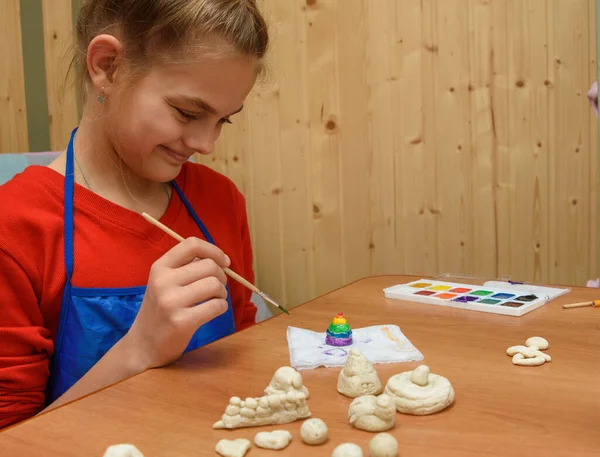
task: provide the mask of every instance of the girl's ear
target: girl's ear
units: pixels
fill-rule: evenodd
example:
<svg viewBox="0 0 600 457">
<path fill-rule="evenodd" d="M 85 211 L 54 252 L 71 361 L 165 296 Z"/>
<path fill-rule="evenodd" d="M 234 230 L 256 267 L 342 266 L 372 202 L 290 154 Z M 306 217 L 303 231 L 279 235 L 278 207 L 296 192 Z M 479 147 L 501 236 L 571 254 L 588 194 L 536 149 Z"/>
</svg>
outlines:
<svg viewBox="0 0 600 457">
<path fill-rule="evenodd" d="M 103 96 L 108 96 L 113 89 L 114 83 L 114 77 L 117 70 L 117 65 L 123 53 L 123 45 L 117 38 L 112 35 L 106 34 L 101 34 L 92 39 L 87 50 L 87 69 L 95 92 Z"/>
</svg>

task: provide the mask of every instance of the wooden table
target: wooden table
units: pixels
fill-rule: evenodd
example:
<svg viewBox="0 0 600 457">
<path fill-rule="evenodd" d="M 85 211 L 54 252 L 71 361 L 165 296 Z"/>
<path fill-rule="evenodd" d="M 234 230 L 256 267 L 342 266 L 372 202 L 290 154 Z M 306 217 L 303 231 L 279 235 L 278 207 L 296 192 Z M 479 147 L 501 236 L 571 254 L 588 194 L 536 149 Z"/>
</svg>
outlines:
<svg viewBox="0 0 600 457">
<path fill-rule="evenodd" d="M 574 287 L 572 292 L 521 318 L 504 316 L 384 299 L 382 288 L 416 278 L 410 277 L 386 276 L 363 279 L 294 309 L 289 316 L 283 315 L 188 354 L 170 367 L 152 370 L 11 428 L 0 434 L 0 456 L 21 456 L 100 457 L 109 445 L 122 442 L 133 443 L 148 457 L 193 457 L 216 454 L 214 447 L 220 438 L 253 438 L 258 431 L 286 428 L 293 434 L 293 442 L 282 452 L 253 447 L 246 456 L 329 456 L 336 445 L 348 441 L 358 443 L 368 457 L 368 441 L 375 435 L 352 428 L 346 419 L 350 400 L 335 391 L 339 367 L 300 371 L 311 394 L 308 403 L 314 417 L 323 418 L 329 426 L 330 440 L 322 446 L 310 447 L 301 442 L 299 432 L 302 421 L 280 426 L 215 431 L 211 425 L 220 418 L 231 396 L 260 396 L 278 367 L 290 364 L 285 332 L 288 324 L 322 332 L 336 313 L 342 310 L 353 328 L 379 324 L 396 324 L 423 354 L 432 371 L 451 380 L 457 396 L 453 406 L 435 415 L 420 417 L 398 414 L 396 426 L 391 432 L 399 441 L 401 457 L 456 456 L 579 456 L 600 456 L 600 309 L 587 308 L 562 310 L 563 303 L 599 298 L 597 290 Z M 516 367 L 505 353 L 509 346 L 523 344 L 528 337 L 538 335 L 549 339 L 552 362 L 538 367 Z M 384 384 L 394 374 L 413 369 L 418 363 L 375 365 Z"/>
</svg>

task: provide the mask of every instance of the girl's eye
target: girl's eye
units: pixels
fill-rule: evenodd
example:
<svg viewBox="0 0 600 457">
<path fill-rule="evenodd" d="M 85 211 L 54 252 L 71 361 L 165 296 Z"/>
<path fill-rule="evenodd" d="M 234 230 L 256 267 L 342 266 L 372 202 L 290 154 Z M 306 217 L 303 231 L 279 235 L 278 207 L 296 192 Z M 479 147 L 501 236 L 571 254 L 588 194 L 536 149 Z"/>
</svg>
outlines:
<svg viewBox="0 0 600 457">
<path fill-rule="evenodd" d="M 191 114 L 181 110 L 181 109 L 174 107 L 178 114 L 187 120 L 193 120 L 197 118 L 197 116 L 193 114 Z"/>
</svg>

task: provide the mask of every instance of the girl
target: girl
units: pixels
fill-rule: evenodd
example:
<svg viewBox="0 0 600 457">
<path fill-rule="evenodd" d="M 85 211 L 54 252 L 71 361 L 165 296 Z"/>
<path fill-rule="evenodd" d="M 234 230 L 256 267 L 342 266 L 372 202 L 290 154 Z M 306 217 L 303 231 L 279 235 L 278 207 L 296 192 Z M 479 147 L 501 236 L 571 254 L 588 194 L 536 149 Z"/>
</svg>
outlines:
<svg viewBox="0 0 600 457">
<path fill-rule="evenodd" d="M 77 398 L 145 370 L 170 363 L 184 353 L 253 324 L 256 310 L 250 301 L 251 292 L 237 283 L 228 284 L 222 268 L 226 266 L 253 282 L 252 257 L 244 199 L 231 181 L 207 168 L 187 161 L 195 153 L 210 154 L 222 128 L 241 108 L 259 73 L 268 42 L 267 27 L 253 0 L 85 0 L 77 24 L 77 61 L 84 84 L 84 106 L 81 120 L 65 152 L 48 167 L 31 166 L 0 189 L 0 428 Z M 187 239 L 179 244 L 139 215 L 145 211 Z"/>
</svg>

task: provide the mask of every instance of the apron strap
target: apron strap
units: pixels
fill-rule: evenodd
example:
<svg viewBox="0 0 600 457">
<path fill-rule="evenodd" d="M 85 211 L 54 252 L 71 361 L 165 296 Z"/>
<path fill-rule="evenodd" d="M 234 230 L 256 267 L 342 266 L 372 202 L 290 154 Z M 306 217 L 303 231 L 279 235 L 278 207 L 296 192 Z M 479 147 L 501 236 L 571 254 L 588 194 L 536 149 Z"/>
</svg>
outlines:
<svg viewBox="0 0 600 457">
<path fill-rule="evenodd" d="M 174 180 L 171 183 L 179 196 L 179 197 L 184 204 L 188 212 L 196 222 L 208 242 L 214 245 L 215 244 L 207 228 L 200 219 L 195 212 L 179 187 Z"/>
<path fill-rule="evenodd" d="M 73 250 L 74 238 L 73 196 L 74 190 L 74 164 L 73 166 L 74 150 L 73 146 L 75 135 L 77 128 L 72 131 L 67 150 L 64 191 L 64 259 L 67 279 L 67 283 L 70 283 L 73 272 L 74 258 Z"/>
</svg>

